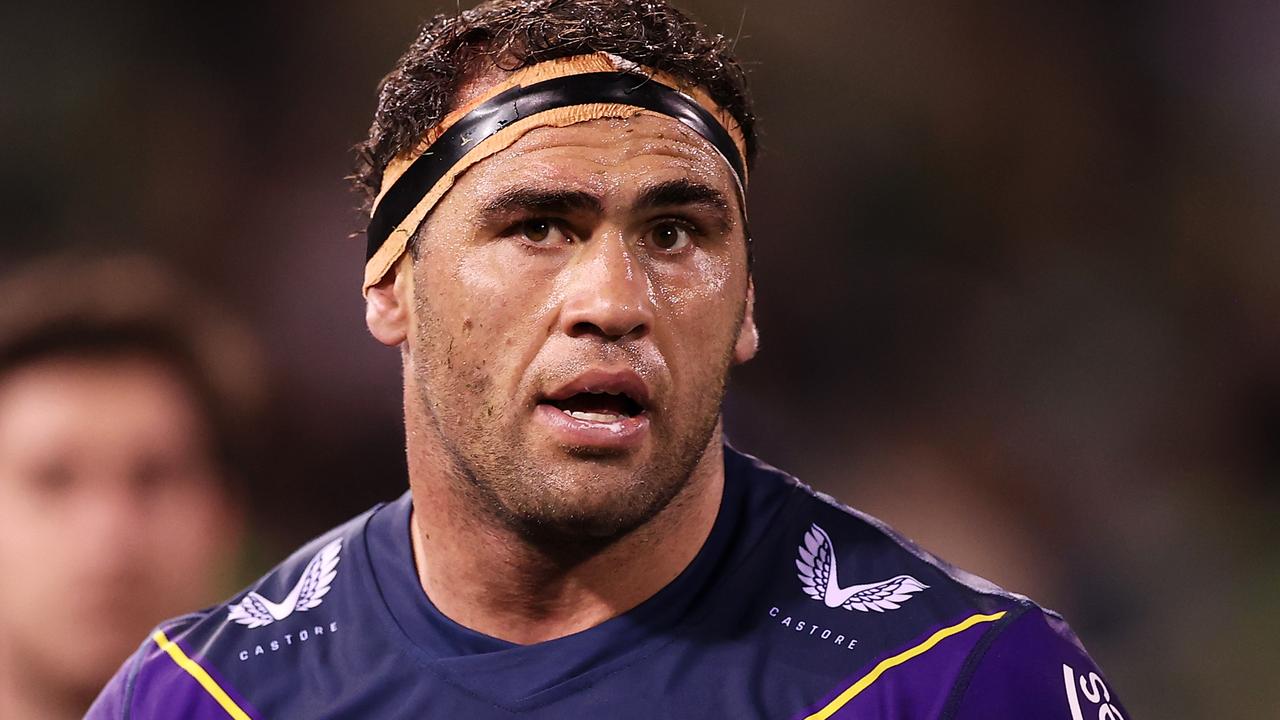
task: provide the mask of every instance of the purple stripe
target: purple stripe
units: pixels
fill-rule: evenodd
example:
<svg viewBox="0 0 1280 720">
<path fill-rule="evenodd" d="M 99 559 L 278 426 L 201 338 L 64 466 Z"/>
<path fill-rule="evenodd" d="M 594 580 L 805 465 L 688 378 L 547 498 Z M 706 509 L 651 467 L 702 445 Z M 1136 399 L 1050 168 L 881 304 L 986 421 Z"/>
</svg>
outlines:
<svg viewBox="0 0 1280 720">
<path fill-rule="evenodd" d="M 134 686 L 132 712 L 127 716 L 132 720 L 168 720 L 181 717 L 185 720 L 226 720 L 230 715 L 203 686 L 163 650 L 156 645 L 145 659 Z M 239 707 L 252 717 L 260 717 L 241 696 L 237 693 L 206 662 L 196 661 Z M 181 649 L 192 657 L 185 647 Z"/>
</svg>

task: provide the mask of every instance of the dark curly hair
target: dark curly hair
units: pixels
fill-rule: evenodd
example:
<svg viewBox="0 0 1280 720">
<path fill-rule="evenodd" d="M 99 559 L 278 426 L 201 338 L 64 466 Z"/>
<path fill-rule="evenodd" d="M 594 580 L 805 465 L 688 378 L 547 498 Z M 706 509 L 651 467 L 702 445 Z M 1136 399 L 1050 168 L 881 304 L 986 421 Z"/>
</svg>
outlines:
<svg viewBox="0 0 1280 720">
<path fill-rule="evenodd" d="M 413 147 L 427 130 L 441 121 L 454 105 L 461 85 L 484 70 L 483 62 L 510 72 L 545 60 L 604 51 L 636 63 L 668 73 L 702 88 L 739 122 L 747 143 L 747 166 L 753 165 L 756 152 L 755 122 L 743 70 L 734 57 L 728 41 L 661 0 L 491 0 L 455 16 L 438 15 L 423 23 L 416 39 L 380 84 L 378 102 L 368 139 L 355 147 L 357 159 L 352 181 L 364 198 L 366 211 L 378 193 L 385 168 L 392 159 Z"/>
</svg>

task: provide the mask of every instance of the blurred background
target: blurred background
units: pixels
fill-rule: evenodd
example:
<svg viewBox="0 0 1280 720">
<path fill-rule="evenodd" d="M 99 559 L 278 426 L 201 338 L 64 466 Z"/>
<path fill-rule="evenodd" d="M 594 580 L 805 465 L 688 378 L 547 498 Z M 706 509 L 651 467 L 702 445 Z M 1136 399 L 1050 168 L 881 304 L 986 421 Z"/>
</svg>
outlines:
<svg viewBox="0 0 1280 720">
<path fill-rule="evenodd" d="M 734 444 L 887 521 L 944 557 L 1065 613 L 1137 718 L 1280 717 L 1280 522 L 1280 34 L 1280 5 L 1238 2 L 945 3 L 689 0 L 677 3 L 733 39 L 749 68 L 762 122 L 762 153 L 750 193 L 762 353 L 735 375 L 725 414 Z M 366 336 L 359 287 L 363 250 L 356 199 L 343 179 L 371 118 L 377 84 L 426 18 L 455 2 L 68 3 L 55 1 L 0 6 L 0 272 L 57 251 L 105 248 L 152 253 L 186 272 L 248 321 L 263 347 L 272 391 L 259 459 L 250 470 L 248 580 L 304 539 L 405 488 L 398 355 Z"/>
</svg>

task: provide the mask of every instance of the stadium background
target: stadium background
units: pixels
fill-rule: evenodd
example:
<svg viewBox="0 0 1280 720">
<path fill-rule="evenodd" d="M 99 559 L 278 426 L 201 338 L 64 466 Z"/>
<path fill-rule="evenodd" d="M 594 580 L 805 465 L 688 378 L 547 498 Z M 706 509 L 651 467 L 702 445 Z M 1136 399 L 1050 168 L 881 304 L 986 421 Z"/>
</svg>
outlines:
<svg viewBox="0 0 1280 720">
<path fill-rule="evenodd" d="M 1241 2 L 1033 3 L 767 2 L 689 0 L 682 5 L 736 40 L 750 71 L 762 119 L 763 151 L 751 192 L 763 353 L 735 376 L 726 414 L 735 442 L 848 503 L 882 516 L 941 555 L 1066 613 L 1139 718 L 1276 717 L 1280 687 L 1270 679 L 1280 659 L 1280 202 L 1280 7 Z M 255 549 L 244 571 L 250 578 L 297 541 L 403 488 L 398 356 L 366 337 L 358 289 L 363 243 L 347 236 L 361 225 L 343 177 L 371 115 L 377 81 L 412 37 L 418 20 L 454 3 L 371 0 L 359 3 L 6 3 L 0 13 L 0 267 L 67 247 L 139 249 L 166 257 L 228 300 L 262 337 L 275 393 L 263 436 L 273 450 L 252 468 Z"/>
</svg>

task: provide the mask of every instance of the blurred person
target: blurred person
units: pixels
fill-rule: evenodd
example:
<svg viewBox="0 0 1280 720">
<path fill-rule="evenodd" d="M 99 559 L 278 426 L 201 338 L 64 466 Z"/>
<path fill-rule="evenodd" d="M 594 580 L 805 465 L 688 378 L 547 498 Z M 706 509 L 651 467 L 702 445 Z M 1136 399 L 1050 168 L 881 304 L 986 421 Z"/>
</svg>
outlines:
<svg viewBox="0 0 1280 720">
<path fill-rule="evenodd" d="M 219 606 L 161 624 L 97 699 L 91 718 L 539 718 L 592 717 L 1025 718 L 1117 720 L 1126 717 L 1109 685 L 1060 617 L 926 553 L 878 521 L 839 504 L 723 441 L 720 410 L 729 371 L 758 352 L 745 190 L 757 140 L 744 74 L 723 40 L 659 0 L 501 0 L 428 21 L 381 86 L 375 119 L 355 177 L 372 202 L 364 283 L 367 324 L 375 339 L 402 352 L 409 491 L 312 541 L 241 594 Z"/>
<path fill-rule="evenodd" d="M 241 509 L 233 475 L 240 444 L 235 440 L 256 395 L 252 352 L 241 330 L 156 264 L 138 257 L 89 260 L 61 257 L 41 262 L 0 281 L 0 717 L 10 720 L 80 718 L 117 666 L 136 649 L 139 637 L 163 617 L 211 602 L 226 590 L 241 535 Z"/>
</svg>

